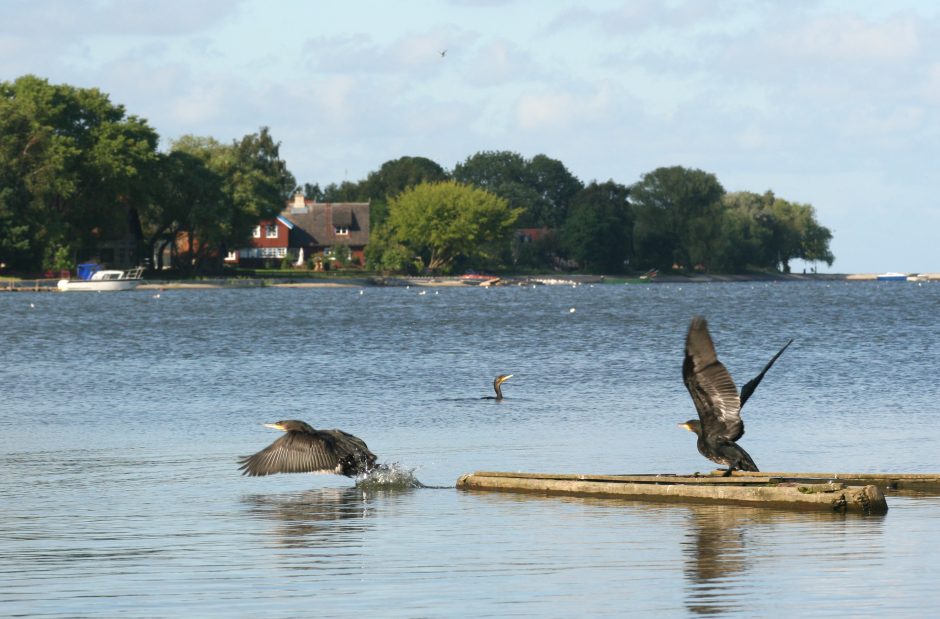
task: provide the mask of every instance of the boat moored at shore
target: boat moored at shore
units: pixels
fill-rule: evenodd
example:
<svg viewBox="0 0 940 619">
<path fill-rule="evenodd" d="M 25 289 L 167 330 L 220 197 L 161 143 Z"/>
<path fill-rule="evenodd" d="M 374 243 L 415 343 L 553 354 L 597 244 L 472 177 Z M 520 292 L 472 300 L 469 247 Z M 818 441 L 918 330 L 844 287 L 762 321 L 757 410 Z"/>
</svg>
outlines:
<svg viewBox="0 0 940 619">
<path fill-rule="evenodd" d="M 908 274 L 904 273 L 892 272 L 887 272 L 876 276 L 877 281 L 908 281 Z"/>
<path fill-rule="evenodd" d="M 62 279 L 57 284 L 57 288 L 61 291 L 91 291 L 95 292 L 133 290 L 142 282 L 143 267 L 137 267 L 126 270 L 117 270 L 103 269 L 95 263 L 80 264 L 77 271 L 78 279 Z"/>
</svg>

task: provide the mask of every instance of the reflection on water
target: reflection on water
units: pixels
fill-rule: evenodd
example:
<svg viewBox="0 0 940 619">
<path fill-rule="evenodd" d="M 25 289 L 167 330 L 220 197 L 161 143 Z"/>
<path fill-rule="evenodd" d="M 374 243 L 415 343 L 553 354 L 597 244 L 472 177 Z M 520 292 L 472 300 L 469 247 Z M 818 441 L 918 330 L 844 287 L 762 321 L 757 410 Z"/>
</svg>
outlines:
<svg viewBox="0 0 940 619">
<path fill-rule="evenodd" d="M 749 559 L 746 549 L 746 525 L 752 515 L 736 507 L 714 506 L 707 510 L 694 507 L 689 507 L 688 530 L 682 542 L 683 551 L 686 556 L 685 574 L 688 582 L 687 605 L 690 610 L 698 614 L 711 614 L 719 610 L 737 610 L 734 598 L 723 594 L 731 594 L 745 575 Z"/>
<path fill-rule="evenodd" d="M 345 547 L 356 544 L 357 536 L 367 527 L 368 501 L 366 493 L 357 488 L 321 488 L 294 494 L 255 494 L 245 496 L 243 500 L 248 507 L 247 515 L 264 520 L 270 525 L 271 533 L 278 543 L 290 548 L 317 547 Z"/>
<path fill-rule="evenodd" d="M 841 559 L 850 562 L 869 562 L 872 557 L 872 534 L 878 534 L 883 516 L 848 515 L 805 511 L 785 511 L 737 506 L 689 505 L 682 548 L 686 558 L 684 572 L 687 580 L 686 605 L 692 613 L 709 615 L 747 610 L 748 597 L 752 594 L 741 584 L 754 580 L 748 572 L 771 548 L 765 548 L 786 531 L 800 532 L 802 544 L 817 543 L 821 554 L 838 552 L 832 538 L 848 526 L 865 539 L 866 544 L 851 545 L 848 554 L 841 554 Z"/>
</svg>

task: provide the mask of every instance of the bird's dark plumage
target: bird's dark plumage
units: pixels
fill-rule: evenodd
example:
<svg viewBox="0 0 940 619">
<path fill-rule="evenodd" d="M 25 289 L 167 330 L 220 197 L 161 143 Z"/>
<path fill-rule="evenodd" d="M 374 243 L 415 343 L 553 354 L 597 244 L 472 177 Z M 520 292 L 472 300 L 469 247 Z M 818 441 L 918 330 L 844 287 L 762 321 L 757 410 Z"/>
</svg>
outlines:
<svg viewBox="0 0 940 619">
<path fill-rule="evenodd" d="M 694 317 L 690 325 L 686 341 L 683 369 L 683 379 L 695 405 L 700 419 L 679 424 L 698 435 L 697 446 L 700 454 L 717 463 L 728 466 L 727 476 L 735 469 L 747 471 L 758 471 L 757 467 L 747 452 L 736 443 L 744 434 L 744 425 L 740 415 L 741 408 L 750 397 L 769 369 L 791 343 L 792 339 L 770 360 L 756 377 L 744 385 L 739 394 L 729 372 L 718 359 L 705 319 L 701 317 Z"/>
<path fill-rule="evenodd" d="M 485 396 L 481 399 L 488 399 L 501 400 L 503 399 L 503 395 L 501 391 L 501 385 L 514 375 L 512 374 L 507 374 L 503 375 L 499 375 L 494 379 L 493 386 L 496 396 Z"/>
<path fill-rule="evenodd" d="M 364 441 L 353 435 L 337 429 L 329 430 L 317 430 L 302 421 L 288 420 L 264 425 L 286 433 L 266 448 L 251 456 L 244 457 L 239 460 L 244 475 L 261 476 L 279 473 L 335 473 L 351 477 L 374 468 L 376 457 L 368 448 Z"/>
</svg>

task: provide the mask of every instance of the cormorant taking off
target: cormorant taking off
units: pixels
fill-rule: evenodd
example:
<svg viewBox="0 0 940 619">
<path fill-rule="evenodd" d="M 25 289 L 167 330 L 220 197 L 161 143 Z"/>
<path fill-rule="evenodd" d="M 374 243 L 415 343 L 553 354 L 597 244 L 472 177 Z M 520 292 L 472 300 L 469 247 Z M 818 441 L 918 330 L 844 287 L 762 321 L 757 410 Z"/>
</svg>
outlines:
<svg viewBox="0 0 940 619">
<path fill-rule="evenodd" d="M 686 341 L 683 369 L 683 379 L 700 417 L 678 425 L 697 434 L 697 448 L 702 455 L 716 463 L 728 466 L 725 476 L 729 476 L 734 469 L 746 471 L 759 471 L 757 467 L 747 452 L 736 443 L 744 434 L 744 425 L 740 415 L 740 410 L 773 364 L 792 342 L 792 339 L 776 353 L 757 376 L 743 386 L 739 394 L 729 372 L 718 359 L 704 317 L 694 317 L 690 325 Z"/>
<path fill-rule="evenodd" d="M 514 375 L 512 374 L 508 374 L 504 375 L 498 375 L 494 380 L 493 385 L 496 396 L 485 396 L 480 399 L 487 399 L 502 400 L 503 396 L 501 390 L 501 385 Z"/>
<path fill-rule="evenodd" d="M 364 441 L 353 435 L 337 429 L 327 430 L 316 430 L 305 422 L 296 420 L 283 420 L 266 426 L 287 433 L 266 448 L 251 456 L 242 457 L 239 461 L 243 475 L 262 476 L 277 473 L 335 473 L 351 477 L 374 468 L 376 457 L 368 448 Z"/>
</svg>

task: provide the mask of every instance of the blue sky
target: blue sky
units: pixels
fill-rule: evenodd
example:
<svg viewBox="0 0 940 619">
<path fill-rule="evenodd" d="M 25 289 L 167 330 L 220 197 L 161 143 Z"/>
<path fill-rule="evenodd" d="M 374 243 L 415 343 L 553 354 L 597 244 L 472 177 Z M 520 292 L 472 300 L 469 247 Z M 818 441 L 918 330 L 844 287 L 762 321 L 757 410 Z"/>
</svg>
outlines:
<svg viewBox="0 0 940 619">
<path fill-rule="evenodd" d="M 166 147 L 186 133 L 229 141 L 268 125 L 297 181 L 325 184 L 362 178 L 386 161 L 405 155 L 426 156 L 448 169 L 480 150 L 511 150 L 528 157 L 541 153 L 560 160 L 583 181 L 611 179 L 629 185 L 659 166 L 681 165 L 714 173 L 727 191 L 774 191 L 779 197 L 815 206 L 818 220 L 834 232 L 832 272 L 940 272 L 940 3 L 924 0 L 863 1 L 601 0 L 306 1 L 298 0 L 0 0 L 0 80 L 31 73 L 58 83 L 99 88 L 132 113 L 147 119 Z"/>
</svg>

